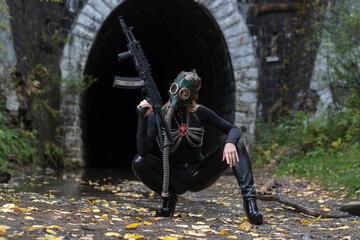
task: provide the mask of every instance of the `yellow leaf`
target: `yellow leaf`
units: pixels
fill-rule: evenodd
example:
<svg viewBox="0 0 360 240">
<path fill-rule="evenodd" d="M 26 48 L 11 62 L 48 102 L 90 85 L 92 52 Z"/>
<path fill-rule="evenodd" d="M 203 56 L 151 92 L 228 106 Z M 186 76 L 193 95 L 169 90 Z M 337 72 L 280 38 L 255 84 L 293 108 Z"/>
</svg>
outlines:
<svg viewBox="0 0 360 240">
<path fill-rule="evenodd" d="M 286 229 L 275 227 L 276 230 L 281 231 L 286 231 Z"/>
<path fill-rule="evenodd" d="M 24 230 L 26 231 L 30 231 L 39 229 L 39 227 L 25 227 Z"/>
<path fill-rule="evenodd" d="M 152 225 L 152 223 L 150 222 L 143 222 L 144 225 Z"/>
<path fill-rule="evenodd" d="M 311 223 L 309 221 L 304 219 L 300 219 L 299 222 L 300 224 L 304 224 L 307 225 Z"/>
<path fill-rule="evenodd" d="M 10 226 L 2 225 L 0 225 L 0 235 L 5 235 L 6 230 L 12 228 Z"/>
<path fill-rule="evenodd" d="M 140 223 L 132 223 L 134 224 L 130 224 L 126 226 L 127 229 L 131 229 L 135 228 L 140 225 L 142 224 Z"/>
<path fill-rule="evenodd" d="M 250 234 L 253 236 L 261 236 L 261 234 L 251 232 Z"/>
<path fill-rule="evenodd" d="M 224 235 L 228 235 L 228 234 L 225 230 L 221 230 L 219 233 L 219 234 Z"/>
<path fill-rule="evenodd" d="M 142 218 L 140 217 L 136 217 L 137 220 L 142 220 Z"/>
<path fill-rule="evenodd" d="M 181 235 L 175 234 L 170 234 L 171 237 L 179 238 L 183 238 L 185 236 Z"/>
<path fill-rule="evenodd" d="M 127 234 L 124 235 L 124 239 L 141 239 L 145 237 L 141 235 L 135 235 L 127 233 Z"/>
<path fill-rule="evenodd" d="M 350 227 L 346 225 L 344 226 L 336 228 L 340 230 L 343 229 L 349 229 Z"/>
<path fill-rule="evenodd" d="M 319 217 L 314 220 L 309 220 L 312 221 L 316 222 L 320 220 L 322 216 L 320 215 Z"/>
<path fill-rule="evenodd" d="M 100 217 L 100 218 L 108 220 L 108 216 L 105 214 Z"/>
<path fill-rule="evenodd" d="M 166 236 L 167 237 L 157 237 L 161 240 L 176 240 L 179 238 L 174 237 L 170 237 Z"/>
<path fill-rule="evenodd" d="M 46 229 L 46 232 L 52 234 L 56 235 L 58 233 L 50 229 Z"/>
<path fill-rule="evenodd" d="M 268 208 L 263 209 L 268 212 L 271 212 L 272 210 Z"/>
<path fill-rule="evenodd" d="M 229 239 L 237 239 L 237 237 L 235 236 L 228 236 Z"/>
<path fill-rule="evenodd" d="M 251 228 L 251 224 L 247 221 L 243 222 L 238 228 L 238 229 L 243 230 L 248 232 L 248 230 L 249 232 Z"/>
<path fill-rule="evenodd" d="M 112 236 L 119 237 L 120 235 L 120 234 L 113 232 L 108 232 L 103 235 L 108 236 Z"/>
<path fill-rule="evenodd" d="M 190 226 L 186 225 L 183 225 L 179 224 L 181 225 L 176 225 L 176 227 L 188 228 Z"/>
<path fill-rule="evenodd" d="M 24 219 L 27 220 L 35 220 L 33 217 L 29 216 L 25 216 Z"/>
<path fill-rule="evenodd" d="M 47 227 L 47 229 L 57 229 L 61 230 L 63 228 L 55 225 L 50 225 L 52 226 Z"/>
</svg>

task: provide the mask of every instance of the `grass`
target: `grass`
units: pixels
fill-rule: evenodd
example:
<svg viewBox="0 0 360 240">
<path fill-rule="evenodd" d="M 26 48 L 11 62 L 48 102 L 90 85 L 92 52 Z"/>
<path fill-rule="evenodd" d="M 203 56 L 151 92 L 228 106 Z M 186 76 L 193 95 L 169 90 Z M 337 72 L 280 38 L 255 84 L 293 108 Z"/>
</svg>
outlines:
<svg viewBox="0 0 360 240">
<path fill-rule="evenodd" d="M 314 119 L 308 114 L 300 112 L 291 113 L 287 116 L 280 118 L 277 123 L 265 123 L 260 120 L 257 124 L 257 142 L 253 145 L 252 154 L 253 164 L 254 168 L 264 166 L 270 164 L 277 167 L 274 172 L 277 175 L 286 175 L 317 180 L 330 190 L 346 190 L 350 197 L 360 197 L 360 110 L 356 108 L 350 108 L 342 111 L 343 112 L 335 111 L 329 112 L 321 118 Z"/>
<path fill-rule="evenodd" d="M 355 197 L 360 195 L 360 145 L 358 142 L 348 146 L 347 148 L 340 151 L 335 149 L 331 149 L 325 152 L 322 148 L 317 148 L 304 154 L 302 153 L 290 158 L 284 159 L 284 160 L 275 171 L 275 174 L 281 176 L 288 175 L 292 175 L 298 178 L 306 178 L 318 180 L 322 183 L 322 185 L 331 190 L 345 189 L 349 194 L 350 197 Z"/>
</svg>

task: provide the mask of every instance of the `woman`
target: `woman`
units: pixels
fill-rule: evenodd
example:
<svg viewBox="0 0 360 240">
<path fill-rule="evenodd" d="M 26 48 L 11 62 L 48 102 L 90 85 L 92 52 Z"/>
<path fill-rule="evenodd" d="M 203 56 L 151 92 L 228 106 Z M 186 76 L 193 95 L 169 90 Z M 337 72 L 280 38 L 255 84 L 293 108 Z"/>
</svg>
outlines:
<svg viewBox="0 0 360 240">
<path fill-rule="evenodd" d="M 156 212 L 156 216 L 172 216 L 177 202 L 177 195 L 190 191 L 194 192 L 202 190 L 212 185 L 229 166 L 232 168 L 242 191 L 244 202 L 244 209 L 251 224 L 262 224 L 264 218 L 258 211 L 256 203 L 256 194 L 249 157 L 243 143 L 240 139 L 242 133 L 240 129 L 221 118 L 214 112 L 206 107 L 196 103 L 201 85 L 201 79 L 194 70 L 190 72 L 181 72 L 170 87 L 170 101 L 164 107 L 165 112 L 172 112 L 170 133 L 175 143 L 169 147 L 169 157 L 170 167 L 168 196 L 163 197 L 163 207 Z M 152 111 L 152 106 L 144 99 L 137 107 L 149 108 L 143 116 L 139 116 L 137 138 L 137 147 L 139 154 L 135 156 L 132 165 L 133 170 L 138 179 L 151 189 L 160 194 L 163 186 L 163 165 L 160 159 L 150 154 L 158 132 L 154 115 Z M 201 152 L 205 124 L 210 125 L 227 134 L 226 142 L 204 157 Z"/>
</svg>

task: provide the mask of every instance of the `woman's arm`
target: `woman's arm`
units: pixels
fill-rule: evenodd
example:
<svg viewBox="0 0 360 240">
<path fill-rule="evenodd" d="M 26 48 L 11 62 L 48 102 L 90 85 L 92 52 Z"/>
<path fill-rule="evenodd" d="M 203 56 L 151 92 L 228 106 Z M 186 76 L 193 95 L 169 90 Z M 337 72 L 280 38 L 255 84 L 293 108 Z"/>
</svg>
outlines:
<svg viewBox="0 0 360 240">
<path fill-rule="evenodd" d="M 138 126 L 136 138 L 137 140 L 137 147 L 138 153 L 142 156 L 143 156 L 149 153 L 152 149 L 153 145 L 155 141 L 157 131 L 156 126 L 155 115 L 156 114 L 152 113 L 152 108 L 150 104 L 145 101 L 147 100 L 143 100 L 138 106 L 146 107 L 150 108 L 144 116 L 139 115 L 138 122 Z"/>
<path fill-rule="evenodd" d="M 213 111 L 201 105 L 198 110 L 198 116 L 203 124 L 209 124 L 214 127 L 222 131 L 223 132 L 228 134 L 226 141 L 225 147 L 224 148 L 222 161 L 226 160 L 227 164 L 231 167 L 235 166 L 235 163 L 239 161 L 237 150 L 235 145 L 237 144 L 242 135 L 242 131 L 237 127 L 220 117 Z"/>
<path fill-rule="evenodd" d="M 209 124 L 219 130 L 228 135 L 226 141 L 226 143 L 232 143 L 236 145 L 242 135 L 242 132 L 237 126 L 233 125 L 224 119 L 218 116 L 215 112 L 208 108 L 204 106 L 200 106 L 197 111 L 198 112 L 198 116 L 203 125 L 208 124 Z"/>
</svg>

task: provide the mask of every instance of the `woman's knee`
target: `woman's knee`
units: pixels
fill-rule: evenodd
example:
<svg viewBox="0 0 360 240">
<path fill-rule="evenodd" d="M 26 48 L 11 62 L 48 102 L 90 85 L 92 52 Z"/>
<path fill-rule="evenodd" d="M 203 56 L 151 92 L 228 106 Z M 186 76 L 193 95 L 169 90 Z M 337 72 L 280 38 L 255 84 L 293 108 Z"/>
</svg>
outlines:
<svg viewBox="0 0 360 240">
<path fill-rule="evenodd" d="M 156 169 L 161 165 L 161 161 L 157 158 L 151 155 L 149 155 L 141 156 L 140 154 L 136 154 L 132 161 L 132 167 L 135 172 L 143 170 L 149 171 L 149 168 L 153 168 Z"/>
<path fill-rule="evenodd" d="M 132 169 L 135 171 L 142 168 L 145 164 L 144 161 L 145 163 L 145 158 L 147 157 L 144 157 L 139 154 L 135 155 L 135 156 L 132 161 Z"/>
<path fill-rule="evenodd" d="M 244 144 L 242 140 L 240 139 L 236 145 L 237 151 L 240 152 L 246 151 L 245 145 Z"/>
</svg>

